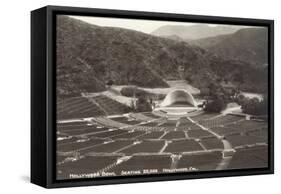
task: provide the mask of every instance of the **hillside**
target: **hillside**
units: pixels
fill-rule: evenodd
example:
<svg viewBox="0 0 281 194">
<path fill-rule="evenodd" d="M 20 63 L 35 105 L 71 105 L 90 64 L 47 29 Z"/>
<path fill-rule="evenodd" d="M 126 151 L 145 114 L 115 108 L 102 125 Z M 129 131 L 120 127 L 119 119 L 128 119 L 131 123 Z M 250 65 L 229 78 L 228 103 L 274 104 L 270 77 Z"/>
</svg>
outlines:
<svg viewBox="0 0 281 194">
<path fill-rule="evenodd" d="M 83 92 L 96 92 L 105 90 L 105 83 L 112 79 L 115 85 L 135 85 L 148 88 L 154 88 L 169 87 L 165 80 L 172 80 L 181 79 L 178 70 L 179 65 L 185 68 L 184 77 L 191 85 L 200 89 L 205 88 L 212 82 L 218 82 L 218 80 L 226 79 L 230 81 L 238 81 L 240 86 L 255 91 L 259 91 L 265 88 L 259 84 L 261 79 L 255 75 L 260 71 L 247 63 L 235 60 L 224 59 L 213 54 L 195 45 L 191 45 L 187 42 L 174 40 L 153 36 L 136 31 L 120 28 L 95 26 L 67 16 L 59 16 L 57 19 L 57 90 L 58 96 L 75 96 L 79 95 Z M 266 72 L 262 71 L 260 75 L 266 79 Z"/>
<path fill-rule="evenodd" d="M 179 65 L 187 66 L 194 69 L 203 67 L 207 64 L 203 56 L 202 49 L 195 47 L 191 47 L 188 43 L 175 41 L 152 36 L 136 31 L 118 28 L 106 27 L 101 27 L 93 25 L 65 16 L 59 16 L 57 20 L 57 65 L 58 93 L 61 95 L 76 95 L 82 92 L 94 92 L 104 90 L 106 81 L 110 79 L 116 84 L 133 84 L 144 87 L 169 87 L 163 79 L 174 79 L 179 78 L 177 71 Z"/>
<path fill-rule="evenodd" d="M 168 25 L 162 26 L 152 32 L 151 34 L 156 36 L 165 37 L 170 37 L 177 36 L 184 40 L 188 40 L 199 39 L 203 38 L 216 36 L 226 34 L 231 34 L 235 32 L 239 29 L 239 27 L 233 26 L 227 26 L 223 25 L 215 26 L 211 26 L 207 24 L 197 24 L 195 25 L 186 26 L 182 25 Z"/>
<path fill-rule="evenodd" d="M 228 34 L 224 35 L 221 35 L 215 36 L 204 38 L 192 40 L 185 40 L 192 45 L 194 45 L 198 46 L 207 50 L 208 50 L 212 51 L 208 48 L 214 47 L 217 44 L 231 36 L 233 34 Z"/>
<path fill-rule="evenodd" d="M 268 43 L 267 36 L 268 38 L 268 33 L 266 28 L 245 28 L 240 30 L 233 34 L 227 35 L 222 35 L 214 37 L 201 39 L 192 41 L 190 43 L 201 47 L 218 56 L 222 57 L 226 59 L 244 61 L 258 66 L 262 66 L 268 63 Z"/>
</svg>

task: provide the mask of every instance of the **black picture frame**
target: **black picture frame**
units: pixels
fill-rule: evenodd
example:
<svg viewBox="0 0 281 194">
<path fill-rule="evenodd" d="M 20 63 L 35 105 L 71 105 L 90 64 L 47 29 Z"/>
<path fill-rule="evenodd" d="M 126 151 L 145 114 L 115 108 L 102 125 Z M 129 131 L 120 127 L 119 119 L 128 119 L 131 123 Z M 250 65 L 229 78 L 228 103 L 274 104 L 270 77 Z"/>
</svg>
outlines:
<svg viewBox="0 0 281 194">
<path fill-rule="evenodd" d="M 223 17 L 193 15 L 131 11 L 86 8 L 51 6 L 47 6 L 31 12 L 31 182 L 38 185 L 48 188 L 80 186 L 129 183 L 176 180 L 206 178 L 267 174 L 274 174 L 274 169 L 274 76 L 274 20 L 269 20 Z M 251 26 L 263 26 L 268 27 L 268 56 L 269 61 L 268 82 L 269 100 L 268 121 L 269 125 L 268 142 L 268 158 L 269 164 L 268 168 L 250 169 L 228 170 L 204 172 L 196 172 L 169 174 L 161 174 L 145 176 L 103 177 L 105 178 L 85 179 L 56 180 L 55 176 L 56 132 L 56 73 L 55 69 L 56 55 L 56 27 L 56 22 L 55 18 L 57 14 L 64 14 L 86 16 L 97 16 L 123 18 L 174 21 L 203 23 L 218 24 L 244 25 Z"/>
</svg>

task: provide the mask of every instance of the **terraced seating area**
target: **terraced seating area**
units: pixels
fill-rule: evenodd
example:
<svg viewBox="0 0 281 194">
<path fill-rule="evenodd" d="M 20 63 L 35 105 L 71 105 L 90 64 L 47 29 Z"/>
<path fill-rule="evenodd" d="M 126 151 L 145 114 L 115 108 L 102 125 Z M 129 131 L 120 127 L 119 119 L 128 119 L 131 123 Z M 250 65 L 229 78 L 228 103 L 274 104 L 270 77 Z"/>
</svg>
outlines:
<svg viewBox="0 0 281 194">
<path fill-rule="evenodd" d="M 107 115 L 111 115 L 122 114 L 130 112 L 132 110 L 129 107 L 114 100 L 104 95 L 99 95 L 92 98 L 92 100 L 93 100 L 102 107 L 102 108 L 105 112 Z"/>
<path fill-rule="evenodd" d="M 234 134 L 238 134 L 242 132 L 248 132 L 244 130 L 246 129 L 241 128 L 237 128 L 225 127 L 214 127 L 216 128 L 212 128 L 211 130 L 218 134 L 222 136 Z"/>
<path fill-rule="evenodd" d="M 192 130 L 201 129 L 201 127 L 200 127 L 196 124 L 192 122 L 188 119 L 184 117 L 182 118 L 180 118 L 178 123 L 179 125 L 177 126 L 177 130 L 184 130 L 184 131 L 188 130 Z"/>
<path fill-rule="evenodd" d="M 57 149 L 61 152 L 71 152 L 78 151 L 79 149 L 93 146 L 101 144 L 105 141 L 101 139 L 85 139 L 83 140 L 77 141 L 70 144 L 69 143 L 67 144 L 59 144 L 57 147 Z"/>
<path fill-rule="evenodd" d="M 167 132 L 161 139 L 171 140 L 174 139 L 182 139 L 186 137 L 184 132 L 182 131 L 169 131 L 171 132 Z"/>
<path fill-rule="evenodd" d="M 230 136 L 226 136 L 225 139 L 229 141 L 233 147 L 235 147 L 249 145 L 261 143 L 267 143 L 267 139 L 266 139 L 263 137 L 247 135 L 228 135 Z"/>
<path fill-rule="evenodd" d="M 268 131 L 266 122 L 247 120 L 231 115 L 216 117 L 219 114 L 208 114 L 206 113 L 192 117 L 183 117 L 178 119 L 164 118 L 159 118 L 148 113 L 131 113 L 128 115 L 98 116 L 86 121 L 65 121 L 57 123 L 57 150 L 58 178 L 69 178 L 70 173 L 79 175 L 84 174 L 106 172 L 114 173 L 116 175 L 128 175 L 145 174 L 144 169 L 148 170 L 149 174 L 158 173 L 162 173 L 164 169 L 172 170 L 176 168 L 184 168 L 203 171 L 216 169 L 222 160 L 222 153 L 224 149 L 224 144 L 227 140 L 237 152 L 234 155 L 229 168 L 239 168 L 255 166 L 263 166 L 267 164 L 265 147 L 266 147 Z M 215 126 L 208 127 L 211 120 L 215 122 Z M 224 137 L 223 142 L 217 134 Z M 197 123 L 199 121 L 204 127 Z"/>
<path fill-rule="evenodd" d="M 203 148 L 194 140 L 178 140 L 170 142 L 164 151 L 166 153 L 176 153 L 187 152 L 203 150 Z"/>
<path fill-rule="evenodd" d="M 134 130 L 145 131 L 163 131 L 163 128 L 159 127 L 155 126 L 157 127 L 151 126 L 140 125 L 136 125 L 134 126 L 128 126 L 124 129 L 130 130 Z"/>
<path fill-rule="evenodd" d="M 221 116 L 223 115 L 219 116 L 218 116 L 214 118 L 202 120 L 199 121 L 200 124 L 208 128 L 212 128 L 217 126 L 221 126 L 228 125 L 232 123 L 234 123 L 245 119 L 244 117 L 229 115 Z"/>
<path fill-rule="evenodd" d="M 165 141 L 143 141 L 139 143 L 134 145 L 134 146 L 128 148 L 121 151 L 119 152 L 126 154 L 130 154 L 147 153 L 158 153 L 164 145 L 165 143 Z"/>
<path fill-rule="evenodd" d="M 244 121 L 233 123 L 229 125 L 225 126 L 216 127 L 212 128 L 212 130 L 221 135 L 226 135 L 239 133 L 243 133 L 251 131 L 255 131 L 261 129 L 267 129 L 267 123 L 265 122 L 249 120 L 244 120 Z"/>
<path fill-rule="evenodd" d="M 183 131 L 201 129 L 201 127 L 187 119 L 183 117 L 178 120 L 169 120 L 165 118 L 156 119 L 148 120 L 148 118 L 140 113 L 134 113 L 130 115 L 131 119 L 132 117 L 135 118 L 131 120 L 124 116 L 122 117 L 118 117 L 110 118 L 111 120 L 121 122 L 119 123 L 127 124 L 128 126 L 132 125 L 136 125 L 139 127 L 153 127 L 155 131 L 156 130 L 168 130 L 166 131 L 174 130 Z M 115 126 L 122 127 L 122 125 L 117 125 L 115 123 L 111 124 L 106 124 L 110 126 Z M 106 121 L 109 122 L 111 121 Z"/>
<path fill-rule="evenodd" d="M 228 127 L 232 128 L 248 130 L 257 129 L 268 128 L 268 126 L 267 122 L 251 120 L 243 120 L 243 121 L 235 123 L 233 123 L 227 126 Z"/>
<path fill-rule="evenodd" d="M 91 154 L 92 153 L 108 153 L 119 152 L 119 150 L 124 148 L 125 147 L 133 144 L 135 142 L 132 140 L 118 140 L 114 141 L 93 147 L 88 149 L 87 152 L 87 153 Z"/>
<path fill-rule="evenodd" d="M 127 124 L 118 122 L 113 120 L 106 117 L 97 117 L 93 119 L 95 120 L 95 121 L 100 124 L 104 126 L 113 127 L 118 127 L 118 128 L 122 127 L 126 127 L 129 125 Z"/>
<path fill-rule="evenodd" d="M 136 139 L 136 138 L 141 136 L 147 133 L 144 131 L 129 131 L 126 133 L 124 133 L 114 137 L 111 139 Z"/>
<path fill-rule="evenodd" d="M 224 147 L 222 142 L 215 137 L 210 137 L 212 138 L 205 138 L 200 140 L 200 141 L 206 149 L 211 149 L 209 150 L 216 149 L 223 149 Z"/>
<path fill-rule="evenodd" d="M 244 148 L 240 149 L 236 149 L 236 152 L 233 157 L 228 167 L 228 169 L 232 169 L 251 168 L 264 168 L 268 166 L 268 147 L 266 146 L 255 146 L 257 147 Z"/>
<path fill-rule="evenodd" d="M 201 153 L 189 155 L 182 155 L 182 156 L 178 163 L 178 168 L 192 167 L 193 168 L 203 170 L 215 169 L 221 160 L 222 156 L 221 152 L 217 151 L 218 152 L 203 153 L 203 154 Z"/>
<path fill-rule="evenodd" d="M 191 138 L 196 138 L 196 139 L 200 138 L 213 137 L 213 134 L 212 134 L 206 130 L 199 129 L 197 130 L 189 130 L 188 132 L 188 136 Z"/>
<path fill-rule="evenodd" d="M 154 139 L 158 139 L 163 136 L 165 132 L 163 131 L 156 131 L 154 132 L 148 132 L 144 135 L 137 138 L 139 140 L 147 140 Z"/>
<path fill-rule="evenodd" d="M 220 117 L 215 118 L 214 121 L 216 121 L 217 119 L 218 122 L 224 124 L 222 125 L 235 122 L 242 120 L 245 120 L 245 117 L 241 116 L 234 115 L 228 114 L 230 115 L 227 115 Z"/>
<path fill-rule="evenodd" d="M 163 127 L 169 129 L 175 129 L 176 127 L 176 125 L 177 121 L 175 120 L 166 120 L 166 121 L 162 123 L 159 125 L 157 126 Z"/>
<path fill-rule="evenodd" d="M 101 110 L 98 106 L 88 100 L 87 98 L 83 97 L 73 97 L 71 98 L 61 99 L 57 101 L 57 118 L 58 120 L 71 119 L 84 118 L 98 116 L 105 115 L 105 112 Z"/>
<path fill-rule="evenodd" d="M 259 130 L 248 132 L 247 135 L 260 138 L 264 140 L 264 142 L 267 142 L 268 140 L 268 130 L 266 129 L 261 129 L 263 130 Z"/>
<path fill-rule="evenodd" d="M 76 129 L 69 131 L 64 131 L 64 133 L 69 135 L 76 136 L 86 136 L 88 134 L 103 132 L 108 131 L 108 128 L 104 127 L 94 126 L 90 126 L 92 127 L 88 127 Z"/>
<path fill-rule="evenodd" d="M 109 130 L 99 133 L 95 133 L 91 135 L 89 135 L 89 137 L 104 138 L 111 138 L 125 134 L 129 133 L 125 130 L 111 129 L 113 130 Z"/>
<path fill-rule="evenodd" d="M 205 112 L 205 113 L 193 116 L 191 116 L 191 119 L 198 122 L 205 120 L 210 119 L 219 115 L 218 113 L 209 113 Z"/>
<path fill-rule="evenodd" d="M 60 133 L 69 136 L 84 136 L 88 134 L 101 132 L 103 131 L 107 131 L 109 128 L 100 125 L 96 123 L 83 122 L 83 125 L 81 122 L 77 123 L 77 122 L 71 122 L 74 124 L 57 124 L 57 133 Z"/>
</svg>

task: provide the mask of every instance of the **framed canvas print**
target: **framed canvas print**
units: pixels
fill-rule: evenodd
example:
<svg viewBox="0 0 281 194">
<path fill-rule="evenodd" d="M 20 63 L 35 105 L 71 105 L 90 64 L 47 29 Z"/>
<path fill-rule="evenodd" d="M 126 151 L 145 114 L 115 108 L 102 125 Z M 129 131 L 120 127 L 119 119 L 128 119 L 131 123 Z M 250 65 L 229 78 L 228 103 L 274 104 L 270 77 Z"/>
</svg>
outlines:
<svg viewBox="0 0 281 194">
<path fill-rule="evenodd" d="M 265 174 L 273 174 L 273 41 L 274 25 L 272 20 L 236 18 L 128 11 L 49 6 L 31 12 L 31 182 L 48 188 L 76 186 L 171 180 Z"/>
</svg>

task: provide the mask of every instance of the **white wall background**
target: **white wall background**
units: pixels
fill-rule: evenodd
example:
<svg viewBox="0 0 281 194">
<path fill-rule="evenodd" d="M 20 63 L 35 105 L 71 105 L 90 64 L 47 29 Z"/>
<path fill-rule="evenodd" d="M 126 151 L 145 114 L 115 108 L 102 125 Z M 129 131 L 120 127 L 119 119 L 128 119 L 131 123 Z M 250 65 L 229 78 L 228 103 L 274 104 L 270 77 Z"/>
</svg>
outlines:
<svg viewBox="0 0 281 194">
<path fill-rule="evenodd" d="M 275 19 L 275 73 L 276 77 L 275 82 L 275 99 L 281 99 L 281 93 L 278 86 L 281 81 L 280 72 L 280 53 L 281 15 L 279 1 L 275 0 L 252 1 L 238 0 L 229 1 L 223 0 L 174 0 L 170 1 L 158 0 L 99 0 L 82 0 L 78 1 L 62 0 L 27 0 L 23 1 L 7 0 L 1 1 L 0 22 L 0 47 L 1 51 L 0 74 L 0 86 L 1 90 L 0 99 L 0 187 L 0 193 L 43 193 L 47 192 L 62 193 L 134 193 L 148 193 L 155 192 L 164 194 L 169 193 L 204 193 L 208 192 L 225 193 L 263 193 L 278 192 L 281 178 L 280 171 L 280 132 L 280 101 L 275 101 L 275 118 L 276 122 L 275 129 L 275 158 L 275 175 L 266 175 L 242 177 L 220 178 L 164 182 L 118 185 L 49 190 L 45 190 L 29 183 L 30 157 L 30 54 L 30 11 L 37 8 L 47 5 L 60 5 L 116 9 L 195 14 L 241 17 Z"/>
</svg>

